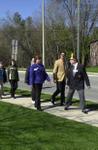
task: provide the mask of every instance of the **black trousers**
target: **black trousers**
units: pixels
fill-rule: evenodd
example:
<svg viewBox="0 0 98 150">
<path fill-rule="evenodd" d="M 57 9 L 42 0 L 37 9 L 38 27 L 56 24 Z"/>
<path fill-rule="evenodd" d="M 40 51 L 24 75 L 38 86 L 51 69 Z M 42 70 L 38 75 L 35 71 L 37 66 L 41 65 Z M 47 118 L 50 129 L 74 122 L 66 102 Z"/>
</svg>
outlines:
<svg viewBox="0 0 98 150">
<path fill-rule="evenodd" d="M 61 81 L 59 83 L 59 80 L 56 84 L 56 90 L 53 94 L 52 96 L 52 100 L 55 101 L 55 97 L 60 93 L 61 94 L 60 98 L 61 96 L 61 106 L 64 102 L 65 104 L 65 80 Z"/>
<path fill-rule="evenodd" d="M 11 97 L 14 97 L 15 96 L 15 92 L 18 87 L 18 85 L 17 81 L 13 80 L 10 80 L 11 90 L 10 89 Z"/>
<path fill-rule="evenodd" d="M 35 97 L 34 90 L 34 85 L 32 85 L 31 90 L 31 95 L 32 101 L 35 101 Z"/>
<path fill-rule="evenodd" d="M 42 88 L 42 84 L 33 84 L 33 97 L 35 101 L 35 106 L 38 110 L 39 109 L 41 108 L 41 104 L 40 100 Z"/>
</svg>

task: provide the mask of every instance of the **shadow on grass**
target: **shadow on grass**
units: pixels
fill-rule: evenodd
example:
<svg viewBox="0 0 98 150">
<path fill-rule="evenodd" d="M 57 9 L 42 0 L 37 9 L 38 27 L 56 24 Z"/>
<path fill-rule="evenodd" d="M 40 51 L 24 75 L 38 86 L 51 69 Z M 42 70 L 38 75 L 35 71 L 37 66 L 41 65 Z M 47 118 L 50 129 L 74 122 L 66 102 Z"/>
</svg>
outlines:
<svg viewBox="0 0 98 150">
<path fill-rule="evenodd" d="M 56 86 L 44 86 L 43 89 L 55 87 Z"/>
<path fill-rule="evenodd" d="M 20 97 L 31 97 L 31 92 L 27 91 L 23 91 L 25 90 L 21 91 L 23 90 L 17 90 L 17 95 L 18 93 Z"/>
<path fill-rule="evenodd" d="M 41 100 L 42 103 L 45 103 L 50 101 L 50 99 L 44 99 L 46 100 Z"/>
</svg>

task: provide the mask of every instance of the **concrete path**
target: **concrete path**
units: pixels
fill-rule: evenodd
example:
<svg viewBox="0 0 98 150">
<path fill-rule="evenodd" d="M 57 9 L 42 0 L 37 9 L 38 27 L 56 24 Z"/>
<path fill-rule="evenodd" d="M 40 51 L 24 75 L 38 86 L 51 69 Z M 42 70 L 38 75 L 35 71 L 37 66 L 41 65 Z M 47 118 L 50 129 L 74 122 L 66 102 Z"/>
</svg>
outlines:
<svg viewBox="0 0 98 150">
<path fill-rule="evenodd" d="M 82 122 L 88 124 L 98 127 L 98 110 L 91 111 L 87 114 L 82 113 L 81 110 L 79 110 L 76 106 L 72 106 L 71 105 L 70 110 L 67 111 L 67 109 L 65 112 L 64 107 L 65 106 L 59 106 L 59 105 L 54 107 L 51 103 L 52 102 L 43 102 L 42 101 L 41 106 L 44 112 L 46 112 L 60 117 L 65 118 L 72 120 L 79 121 L 77 122 Z M 23 97 L 17 96 L 16 99 L 14 99 L 9 97 L 11 96 L 7 95 L 3 97 L 4 98 L 0 100 L 1 101 L 13 104 L 18 105 L 29 108 L 30 109 L 35 109 L 34 105 L 34 101 L 32 104 L 32 101 L 30 97 Z"/>
</svg>

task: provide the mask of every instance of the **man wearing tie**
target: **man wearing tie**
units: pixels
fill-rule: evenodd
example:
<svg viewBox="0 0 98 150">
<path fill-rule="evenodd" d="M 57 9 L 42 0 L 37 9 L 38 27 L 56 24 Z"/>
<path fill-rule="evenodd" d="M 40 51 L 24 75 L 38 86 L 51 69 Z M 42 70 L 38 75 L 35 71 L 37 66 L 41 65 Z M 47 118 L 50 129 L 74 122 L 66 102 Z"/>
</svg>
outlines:
<svg viewBox="0 0 98 150">
<path fill-rule="evenodd" d="M 90 82 L 84 66 L 83 65 L 78 63 L 77 58 L 76 59 L 72 53 L 70 60 L 70 65 L 71 63 L 68 73 L 68 78 L 67 85 L 69 86 L 69 90 L 68 92 L 66 104 L 64 109 L 67 110 L 68 110 L 68 109 L 72 102 L 72 98 L 74 94 L 75 90 L 77 90 L 79 96 L 80 102 L 80 107 L 82 110 L 82 112 L 87 113 L 88 110 L 85 107 L 85 93 L 84 95 L 85 84 L 85 82 L 87 86 L 90 87 Z"/>
</svg>

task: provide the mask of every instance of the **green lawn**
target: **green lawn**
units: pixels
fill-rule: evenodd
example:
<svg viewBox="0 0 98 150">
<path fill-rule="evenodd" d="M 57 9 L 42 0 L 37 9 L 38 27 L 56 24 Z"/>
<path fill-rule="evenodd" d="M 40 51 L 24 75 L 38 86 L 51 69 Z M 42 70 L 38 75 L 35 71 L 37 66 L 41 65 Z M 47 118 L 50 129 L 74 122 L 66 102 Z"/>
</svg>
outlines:
<svg viewBox="0 0 98 150">
<path fill-rule="evenodd" d="M 35 110 L 32 110 L 25 108 L 9 104 L 1 102 L 0 103 L 0 150 L 98 150 L 98 128 L 87 125 L 73 121 L 68 120 L 64 119 L 48 114 L 44 112 L 39 112 Z"/>
<path fill-rule="evenodd" d="M 98 73 L 98 66 L 94 66 L 96 67 L 87 67 L 86 71 L 87 69 L 87 72 L 93 72 Z"/>
<path fill-rule="evenodd" d="M 93 72 L 98 73 L 98 66 L 94 66 L 96 67 L 88 67 L 85 69 L 89 72 Z M 47 72 L 53 72 L 53 68 L 49 69 L 46 69 Z M 26 71 L 26 68 L 19 68 L 19 71 Z"/>
<path fill-rule="evenodd" d="M 98 66 L 94 66 L 96 67 L 88 67 L 86 68 L 87 72 L 93 72 L 98 73 Z M 54 70 L 52 69 L 47 69 L 46 68 L 47 72 L 52 72 Z"/>
<path fill-rule="evenodd" d="M 31 91 L 18 89 L 16 91 L 17 96 L 18 95 L 20 95 L 24 97 L 30 97 L 31 95 Z M 46 94 L 42 93 L 41 96 L 41 98 L 45 101 L 50 101 L 51 95 L 50 94 Z M 8 87 L 4 87 L 4 91 L 9 93 L 10 92 L 10 88 Z"/>
</svg>

